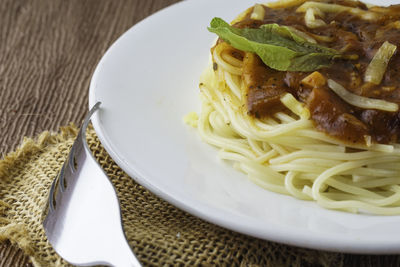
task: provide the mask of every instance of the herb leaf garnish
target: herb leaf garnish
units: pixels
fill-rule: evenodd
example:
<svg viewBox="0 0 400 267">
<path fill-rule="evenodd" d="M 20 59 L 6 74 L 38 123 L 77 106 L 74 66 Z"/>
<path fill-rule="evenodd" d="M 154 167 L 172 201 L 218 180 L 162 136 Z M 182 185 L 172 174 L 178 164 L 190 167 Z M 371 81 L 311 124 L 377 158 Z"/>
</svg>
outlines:
<svg viewBox="0 0 400 267">
<path fill-rule="evenodd" d="M 210 24 L 209 31 L 215 33 L 222 39 L 237 49 L 244 51 L 256 53 L 268 67 L 281 71 L 302 71 L 307 72 L 330 66 L 334 58 L 342 56 L 338 51 L 316 44 L 308 42 L 307 40 L 291 31 L 290 28 L 276 24 L 264 24 L 257 29 L 247 28 L 242 29 L 233 27 L 223 20 L 219 18 L 214 18 Z"/>
</svg>

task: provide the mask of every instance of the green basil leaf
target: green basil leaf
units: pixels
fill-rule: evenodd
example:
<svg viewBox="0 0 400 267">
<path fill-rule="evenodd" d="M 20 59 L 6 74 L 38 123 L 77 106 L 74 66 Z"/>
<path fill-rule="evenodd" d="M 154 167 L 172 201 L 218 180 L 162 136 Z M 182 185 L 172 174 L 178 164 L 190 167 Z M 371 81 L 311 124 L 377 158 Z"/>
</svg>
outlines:
<svg viewBox="0 0 400 267">
<path fill-rule="evenodd" d="M 288 27 L 275 24 L 264 24 L 257 29 L 249 28 L 245 28 L 241 29 L 233 27 L 223 20 L 219 18 L 214 18 L 210 24 L 209 31 L 215 33 L 222 39 L 237 49 L 244 51 L 256 53 L 262 60 L 265 64 L 271 68 L 282 71 L 302 71 L 307 72 L 330 66 L 333 59 L 341 56 L 338 51 L 316 44 L 308 42 L 307 40 L 291 31 Z"/>
</svg>

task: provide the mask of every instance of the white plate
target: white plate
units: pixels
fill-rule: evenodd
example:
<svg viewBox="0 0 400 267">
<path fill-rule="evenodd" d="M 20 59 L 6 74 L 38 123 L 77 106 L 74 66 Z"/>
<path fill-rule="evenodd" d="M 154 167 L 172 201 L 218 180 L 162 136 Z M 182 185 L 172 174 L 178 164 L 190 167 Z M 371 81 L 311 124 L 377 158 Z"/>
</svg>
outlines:
<svg viewBox="0 0 400 267">
<path fill-rule="evenodd" d="M 90 107 L 97 101 L 102 101 L 101 109 L 93 119 L 95 129 L 103 145 L 120 167 L 141 184 L 157 195 L 187 212 L 224 227 L 256 237 L 297 246 L 334 251 L 361 253 L 400 253 L 400 216 L 386 217 L 350 214 L 322 209 L 312 202 L 303 201 L 264 190 L 251 183 L 244 175 L 234 170 L 229 164 L 217 159 L 217 150 L 201 141 L 196 130 L 184 124 L 181 118 L 190 111 L 200 111 L 198 82 L 199 76 L 208 63 L 210 45 L 216 36 L 208 32 L 206 28 L 213 17 L 218 16 L 228 21 L 255 2 L 247 0 L 192 0 L 179 3 L 157 13 L 134 26 L 116 41 L 103 57 L 94 74 L 90 89 Z"/>
</svg>

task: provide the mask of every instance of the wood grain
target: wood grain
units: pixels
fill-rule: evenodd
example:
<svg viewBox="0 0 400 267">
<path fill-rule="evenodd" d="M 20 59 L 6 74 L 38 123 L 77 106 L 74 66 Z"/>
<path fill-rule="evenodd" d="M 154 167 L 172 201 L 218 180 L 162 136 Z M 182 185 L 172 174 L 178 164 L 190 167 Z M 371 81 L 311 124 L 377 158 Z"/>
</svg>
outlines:
<svg viewBox="0 0 400 267">
<path fill-rule="evenodd" d="M 13 150 L 21 141 L 24 136 L 34 136 L 45 130 L 56 131 L 59 127 L 72 122 L 79 125 L 87 111 L 88 89 L 91 76 L 97 63 L 108 47 L 124 32 L 137 22 L 158 10 L 179 0 L 125 0 L 121 1 L 101 0 L 39 0 L 35 1 L 19 0 L 0 0 L 0 7 L 0 157 Z M 344 255 L 344 266 L 400 266 L 400 255 L 376 256 Z M 4 241 L 0 246 L 0 266 L 31 266 L 26 256 L 16 247 Z"/>
<path fill-rule="evenodd" d="M 59 126 L 67 124 L 71 122 L 80 123 L 87 109 L 88 88 L 91 76 L 97 63 L 108 47 L 124 32 L 137 22 L 154 12 L 177 1 L 178 0 L 142 0 L 120 1 L 73 0 L 65 1 L 60 0 L 50 1 L 1 0 L 0 5 L 0 131 L 1 140 L 0 155 L 12 150 L 21 142 L 22 136 L 33 136 L 45 130 L 57 130 Z"/>
</svg>

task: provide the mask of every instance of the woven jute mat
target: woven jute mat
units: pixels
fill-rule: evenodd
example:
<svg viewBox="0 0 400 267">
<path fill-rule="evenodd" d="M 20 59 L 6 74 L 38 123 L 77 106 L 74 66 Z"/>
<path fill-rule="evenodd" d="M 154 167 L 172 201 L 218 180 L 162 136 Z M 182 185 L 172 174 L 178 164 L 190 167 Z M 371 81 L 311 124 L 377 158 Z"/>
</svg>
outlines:
<svg viewBox="0 0 400 267">
<path fill-rule="evenodd" d="M 129 243 L 144 266 L 178 265 L 195 266 L 201 265 L 210 266 L 345 266 L 343 254 L 323 252 L 293 247 L 257 239 L 233 232 L 201 220 L 178 209 L 154 195 L 138 184 L 116 165 L 100 144 L 93 129 L 89 129 L 87 135 L 88 142 L 95 156 L 114 184 L 120 200 L 124 227 Z M 28 255 L 35 266 L 68 266 L 68 264 L 58 256 L 47 241 L 42 225 L 42 211 L 46 203 L 51 182 L 57 174 L 66 158 L 77 133 L 75 125 L 62 128 L 58 134 L 44 132 L 34 140 L 26 138 L 18 149 L 5 157 L 0 163 L 0 240 L 8 240 L 17 245 Z"/>
</svg>

